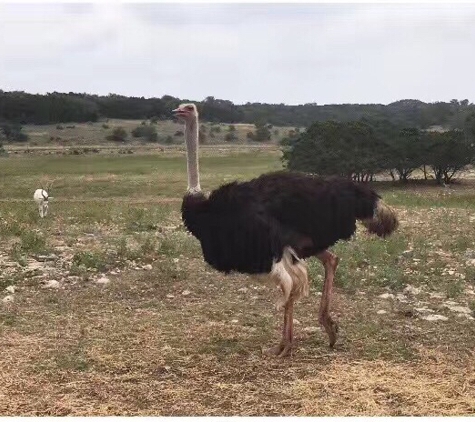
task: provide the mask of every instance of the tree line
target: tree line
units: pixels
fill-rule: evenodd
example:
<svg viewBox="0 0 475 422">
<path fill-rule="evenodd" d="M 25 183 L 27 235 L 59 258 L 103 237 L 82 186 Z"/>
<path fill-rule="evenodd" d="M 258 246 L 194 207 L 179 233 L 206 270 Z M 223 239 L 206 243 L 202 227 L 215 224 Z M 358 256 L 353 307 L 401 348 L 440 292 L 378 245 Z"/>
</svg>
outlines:
<svg viewBox="0 0 475 422">
<path fill-rule="evenodd" d="M 20 91 L 7 92 L 0 90 L 0 121 L 23 124 L 53 124 L 71 122 L 93 122 L 103 118 L 132 119 L 142 120 L 147 119 L 165 120 L 172 118 L 171 110 L 183 102 L 191 101 L 197 104 L 202 120 L 219 123 L 250 123 L 262 126 L 266 125 L 306 127 L 315 122 L 324 122 L 330 120 L 346 122 L 359 120 L 363 118 L 375 120 L 387 120 L 396 125 L 421 129 L 435 125 L 461 129 L 468 115 L 475 112 L 475 105 L 466 99 L 447 102 L 426 103 L 416 100 L 402 100 L 387 105 L 377 104 L 352 104 L 320 105 L 313 103 L 298 105 L 251 103 L 237 105 L 230 101 L 218 99 L 210 96 L 201 101 L 182 99 L 168 95 L 157 98 L 131 97 L 112 94 L 101 96 L 82 93 L 65 93 L 31 94 Z"/>
<path fill-rule="evenodd" d="M 413 127 L 400 127 L 388 121 L 374 121 L 363 119 L 357 121 L 339 122 L 331 120 L 324 122 L 315 122 L 303 133 L 297 133 L 283 140 L 283 160 L 289 169 L 302 171 L 326 176 L 335 175 L 352 178 L 358 181 L 372 181 L 377 173 L 388 172 L 395 181 L 407 182 L 418 168 L 423 170 L 424 179 L 433 178 L 440 184 L 451 182 L 463 168 L 475 162 L 475 113 L 466 117 L 462 129 L 454 129 L 443 131 L 426 130 Z"/>
</svg>

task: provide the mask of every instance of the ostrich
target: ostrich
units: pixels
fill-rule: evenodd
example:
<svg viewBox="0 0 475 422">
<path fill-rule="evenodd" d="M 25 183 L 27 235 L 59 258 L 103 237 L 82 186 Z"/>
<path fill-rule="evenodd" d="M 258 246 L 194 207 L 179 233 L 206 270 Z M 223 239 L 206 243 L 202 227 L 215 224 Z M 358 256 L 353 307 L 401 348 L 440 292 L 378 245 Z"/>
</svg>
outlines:
<svg viewBox="0 0 475 422">
<path fill-rule="evenodd" d="M 282 338 L 277 346 L 270 349 L 266 353 L 282 357 L 291 354 L 293 338 L 293 303 L 301 297 L 308 295 L 309 285 L 305 259 L 314 255 L 322 262 L 325 272 L 325 277 L 319 312 L 319 322 L 328 334 L 330 347 L 337 341 L 338 325 L 331 317 L 330 310 L 333 282 L 339 258 L 327 249 L 340 240 L 348 240 L 356 231 L 356 219 L 361 221 L 370 232 L 384 238 L 397 228 L 398 222 L 395 212 L 383 202 L 378 194 L 369 188 L 345 179 L 323 179 L 301 173 L 282 171 L 265 174 L 246 182 L 233 182 L 225 184 L 207 195 L 201 191 L 199 176 L 198 155 L 198 113 L 195 104 L 182 104 L 172 112 L 185 124 L 185 135 L 187 154 L 188 187 L 182 203 L 182 217 L 185 227 L 200 241 L 205 261 L 217 270 L 226 274 L 232 271 L 256 275 L 266 275 L 282 289 L 283 297 L 277 304 L 277 308 L 284 311 L 284 318 Z"/>
</svg>

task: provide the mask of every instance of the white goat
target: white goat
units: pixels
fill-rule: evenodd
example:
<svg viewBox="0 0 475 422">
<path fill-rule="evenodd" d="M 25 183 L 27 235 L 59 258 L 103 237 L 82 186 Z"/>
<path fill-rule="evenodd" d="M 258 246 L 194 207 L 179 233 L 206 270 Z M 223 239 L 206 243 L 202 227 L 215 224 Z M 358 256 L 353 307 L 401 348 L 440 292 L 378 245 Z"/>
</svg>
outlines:
<svg viewBox="0 0 475 422">
<path fill-rule="evenodd" d="M 38 207 L 39 213 L 41 218 L 45 217 L 47 215 L 49 206 L 49 199 L 48 192 L 42 188 L 41 189 L 37 189 L 35 190 L 33 198 L 36 203 Z"/>
</svg>

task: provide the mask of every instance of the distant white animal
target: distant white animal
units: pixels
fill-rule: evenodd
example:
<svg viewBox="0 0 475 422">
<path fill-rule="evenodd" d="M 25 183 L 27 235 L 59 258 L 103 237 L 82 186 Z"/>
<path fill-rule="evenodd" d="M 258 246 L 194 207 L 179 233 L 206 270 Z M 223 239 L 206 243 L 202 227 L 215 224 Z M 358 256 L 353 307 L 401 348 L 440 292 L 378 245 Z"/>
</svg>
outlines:
<svg viewBox="0 0 475 422">
<path fill-rule="evenodd" d="M 43 218 L 47 216 L 49 205 L 49 196 L 47 191 L 41 188 L 42 189 L 37 189 L 35 190 L 33 198 L 36 203 L 38 207 L 39 213 L 41 218 Z"/>
</svg>

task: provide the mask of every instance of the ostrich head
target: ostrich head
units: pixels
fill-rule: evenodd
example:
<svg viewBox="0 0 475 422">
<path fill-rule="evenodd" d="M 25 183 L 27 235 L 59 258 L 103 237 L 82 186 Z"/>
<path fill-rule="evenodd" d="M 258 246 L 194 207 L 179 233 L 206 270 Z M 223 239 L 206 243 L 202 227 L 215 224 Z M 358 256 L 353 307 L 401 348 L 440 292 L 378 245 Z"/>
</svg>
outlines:
<svg viewBox="0 0 475 422">
<path fill-rule="evenodd" d="M 196 107 L 195 104 L 189 103 L 179 105 L 176 109 L 172 110 L 172 111 L 177 118 L 181 121 L 185 123 L 190 122 L 197 119 L 198 117 L 198 112 Z"/>
</svg>

